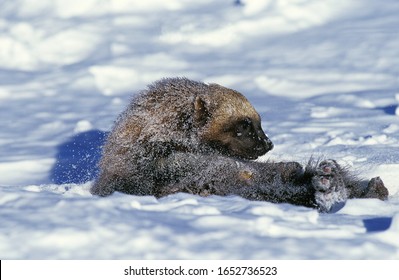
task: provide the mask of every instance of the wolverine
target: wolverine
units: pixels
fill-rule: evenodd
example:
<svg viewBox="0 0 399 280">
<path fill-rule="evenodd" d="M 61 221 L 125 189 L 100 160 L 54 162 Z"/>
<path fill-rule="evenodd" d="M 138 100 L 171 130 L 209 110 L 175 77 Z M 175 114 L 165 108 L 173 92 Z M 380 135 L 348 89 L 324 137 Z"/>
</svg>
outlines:
<svg viewBox="0 0 399 280">
<path fill-rule="evenodd" d="M 334 160 L 310 161 L 305 167 L 296 162 L 258 162 L 254 160 L 273 149 L 273 143 L 262 129 L 260 116 L 251 104 L 241 93 L 217 84 L 207 84 L 183 78 L 165 78 L 150 85 L 133 99 L 125 110 L 118 118 L 104 146 L 99 166 L 100 172 L 91 189 L 92 195 L 107 196 L 116 191 L 134 195 L 151 195 L 160 197 L 179 192 L 184 192 L 202 196 L 217 195 L 223 196 L 238 195 L 247 199 L 299 205 L 315 208 L 322 212 L 327 212 L 351 198 L 378 198 L 384 201 L 388 196 L 388 191 L 379 177 L 371 179 L 368 183 L 360 180 Z"/>
</svg>

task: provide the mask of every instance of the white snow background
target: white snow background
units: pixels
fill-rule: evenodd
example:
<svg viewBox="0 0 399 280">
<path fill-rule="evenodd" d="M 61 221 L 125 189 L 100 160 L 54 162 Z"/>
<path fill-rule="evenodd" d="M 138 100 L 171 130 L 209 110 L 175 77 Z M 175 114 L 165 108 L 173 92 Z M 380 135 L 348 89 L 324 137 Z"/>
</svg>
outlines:
<svg viewBox="0 0 399 280">
<path fill-rule="evenodd" d="M 0 9 L 0 259 L 399 259 L 399 46 L 399 2 L 395 0 L 376 1 L 372 0 L 241 0 L 202 1 L 154 0 L 1 0 Z M 183 76 L 196 80 L 217 83 L 238 90 L 248 97 L 262 117 L 262 124 L 276 148 L 259 160 L 294 160 L 305 164 L 310 156 L 333 158 L 355 170 L 365 179 L 380 175 L 390 192 L 388 201 L 369 199 L 352 199 L 336 213 L 320 214 L 316 210 L 290 205 L 248 201 L 238 197 L 201 197 L 185 194 L 177 194 L 162 199 L 116 194 L 106 198 L 93 197 L 88 190 L 96 172 L 95 166 L 105 134 L 133 95 L 156 79 Z"/>
</svg>

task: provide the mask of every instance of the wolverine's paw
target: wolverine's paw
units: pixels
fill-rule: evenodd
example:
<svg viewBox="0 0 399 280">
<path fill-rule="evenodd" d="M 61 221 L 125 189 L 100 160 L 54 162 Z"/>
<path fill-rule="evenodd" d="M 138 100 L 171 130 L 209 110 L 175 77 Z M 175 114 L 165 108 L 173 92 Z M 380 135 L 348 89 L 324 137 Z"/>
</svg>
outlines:
<svg viewBox="0 0 399 280">
<path fill-rule="evenodd" d="M 324 160 L 318 165 L 312 178 L 312 185 L 315 190 L 315 201 L 318 209 L 322 212 L 328 212 L 335 208 L 336 208 L 346 201 L 348 196 L 345 186 L 343 178 L 344 174 L 341 168 L 335 160 Z"/>
<path fill-rule="evenodd" d="M 364 195 L 362 196 L 365 198 L 377 198 L 382 200 L 386 200 L 388 197 L 389 193 L 387 188 L 385 187 L 383 182 L 380 177 L 374 177 L 376 178 L 372 178 L 368 184 L 367 188 Z"/>
</svg>

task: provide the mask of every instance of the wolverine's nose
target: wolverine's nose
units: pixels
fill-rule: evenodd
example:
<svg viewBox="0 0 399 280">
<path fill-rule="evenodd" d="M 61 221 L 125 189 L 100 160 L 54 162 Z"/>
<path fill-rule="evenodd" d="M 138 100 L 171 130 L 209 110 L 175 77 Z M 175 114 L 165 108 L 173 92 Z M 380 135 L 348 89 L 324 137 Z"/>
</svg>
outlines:
<svg viewBox="0 0 399 280">
<path fill-rule="evenodd" d="M 271 140 L 267 137 L 266 136 L 265 143 L 268 148 L 267 151 L 269 151 L 273 149 L 274 147 L 274 145 Z"/>
<path fill-rule="evenodd" d="M 265 137 L 262 139 L 264 144 L 265 153 L 273 149 L 274 148 L 274 144 L 272 142 L 268 137 L 266 134 Z"/>
<path fill-rule="evenodd" d="M 263 131 L 259 131 L 258 134 L 258 143 L 256 149 L 257 155 L 260 156 L 265 154 L 269 151 L 273 149 L 274 146 L 272 142 L 268 137 Z"/>
</svg>

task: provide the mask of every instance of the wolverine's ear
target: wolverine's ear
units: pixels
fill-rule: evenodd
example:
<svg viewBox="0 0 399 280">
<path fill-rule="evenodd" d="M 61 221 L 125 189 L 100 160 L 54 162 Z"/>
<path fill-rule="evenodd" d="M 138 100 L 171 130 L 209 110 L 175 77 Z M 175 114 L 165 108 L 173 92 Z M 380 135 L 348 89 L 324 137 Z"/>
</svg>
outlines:
<svg viewBox="0 0 399 280">
<path fill-rule="evenodd" d="M 194 116 L 195 124 L 200 127 L 205 125 L 208 121 L 210 117 L 210 114 L 206 103 L 201 97 L 197 96 L 194 103 Z"/>
</svg>

